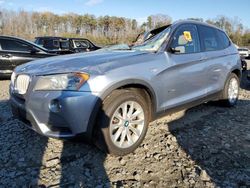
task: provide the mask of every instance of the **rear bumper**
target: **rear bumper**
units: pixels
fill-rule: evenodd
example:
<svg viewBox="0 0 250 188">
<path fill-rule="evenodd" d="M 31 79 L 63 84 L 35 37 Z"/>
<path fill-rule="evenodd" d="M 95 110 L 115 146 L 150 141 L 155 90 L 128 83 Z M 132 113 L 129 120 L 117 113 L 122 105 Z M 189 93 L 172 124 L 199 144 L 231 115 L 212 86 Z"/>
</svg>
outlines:
<svg viewBox="0 0 250 188">
<path fill-rule="evenodd" d="M 70 138 L 75 137 L 79 135 L 83 136 L 87 140 L 91 140 L 92 133 L 92 129 L 94 125 L 95 121 L 95 115 L 92 114 L 97 114 L 98 109 L 95 107 L 98 101 L 98 97 L 94 95 L 89 92 L 63 92 L 53 91 L 33 92 L 25 99 L 21 97 L 16 95 L 10 90 L 11 96 L 10 100 L 13 113 L 14 117 L 15 116 L 26 124 L 30 128 L 34 130 L 39 133 L 48 137 L 61 138 Z"/>
</svg>

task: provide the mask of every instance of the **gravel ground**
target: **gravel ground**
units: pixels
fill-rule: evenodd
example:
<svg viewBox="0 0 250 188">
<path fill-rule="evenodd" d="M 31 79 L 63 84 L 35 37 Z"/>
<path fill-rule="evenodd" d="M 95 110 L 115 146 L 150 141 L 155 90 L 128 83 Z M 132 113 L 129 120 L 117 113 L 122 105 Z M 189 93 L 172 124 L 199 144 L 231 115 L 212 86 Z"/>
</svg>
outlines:
<svg viewBox="0 0 250 188">
<path fill-rule="evenodd" d="M 57 140 L 44 137 L 28 129 L 20 122 L 12 117 L 8 101 L 9 97 L 8 92 L 9 80 L 0 81 L 0 187 L 113 187 L 236 187 L 246 188 L 250 186 L 250 83 L 244 74 L 238 105 L 233 108 L 223 108 L 209 104 L 204 104 L 197 107 L 170 115 L 152 122 L 144 142 L 135 152 L 123 157 L 117 157 L 106 155 L 93 146 L 81 143 Z"/>
</svg>

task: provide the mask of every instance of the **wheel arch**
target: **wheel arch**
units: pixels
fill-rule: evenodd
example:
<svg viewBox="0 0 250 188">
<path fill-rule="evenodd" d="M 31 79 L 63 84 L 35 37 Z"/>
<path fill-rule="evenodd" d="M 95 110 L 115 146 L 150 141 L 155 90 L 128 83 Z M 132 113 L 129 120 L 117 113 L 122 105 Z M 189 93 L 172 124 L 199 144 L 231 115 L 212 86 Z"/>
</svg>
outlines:
<svg viewBox="0 0 250 188">
<path fill-rule="evenodd" d="M 112 93 L 112 91 L 119 89 L 134 89 L 138 91 L 139 92 L 145 92 L 140 94 L 145 94 L 145 95 L 147 102 L 150 102 L 151 106 L 151 117 L 153 117 L 156 111 L 157 105 L 157 100 L 156 95 L 153 88 L 150 85 L 150 84 L 143 80 L 135 79 L 127 79 L 129 80 L 124 80 L 116 83 L 106 89 L 105 90 L 105 91 L 100 97 L 102 101 Z"/>
<path fill-rule="evenodd" d="M 235 67 L 230 70 L 232 71 L 229 71 L 225 78 L 225 79 L 223 87 L 225 87 L 225 85 L 228 79 L 232 73 L 236 74 L 236 75 L 239 79 L 240 81 L 242 76 L 242 71 L 237 67 Z"/>
<path fill-rule="evenodd" d="M 237 69 L 234 69 L 230 72 L 236 74 L 239 79 L 241 79 L 242 74 L 241 70 Z"/>
<path fill-rule="evenodd" d="M 156 111 L 157 105 L 157 101 L 155 93 L 152 87 L 146 82 L 142 80 L 139 80 L 132 79 L 128 80 L 125 80 L 118 82 L 107 88 L 105 90 L 96 102 L 94 109 L 91 114 L 88 124 L 88 135 L 92 135 L 93 136 L 96 124 L 99 111 L 102 106 L 102 103 L 106 97 L 108 97 L 114 90 L 121 89 L 134 89 L 139 91 L 137 92 L 142 92 L 146 98 L 147 102 L 150 102 L 150 115 L 151 113 L 150 120 L 156 119 L 155 118 Z"/>
</svg>

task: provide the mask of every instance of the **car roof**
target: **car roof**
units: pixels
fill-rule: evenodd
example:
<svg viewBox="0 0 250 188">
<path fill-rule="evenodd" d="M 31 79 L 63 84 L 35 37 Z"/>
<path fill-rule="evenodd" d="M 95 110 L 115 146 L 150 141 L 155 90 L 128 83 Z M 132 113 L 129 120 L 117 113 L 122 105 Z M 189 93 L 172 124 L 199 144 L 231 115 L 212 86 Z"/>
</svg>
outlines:
<svg viewBox="0 0 250 188">
<path fill-rule="evenodd" d="M 70 38 L 68 39 L 77 40 L 88 40 L 89 42 L 89 39 L 85 38 Z"/>
<path fill-rule="evenodd" d="M 66 40 L 69 38 L 63 37 L 49 36 L 44 36 L 40 37 L 35 37 L 35 39 L 59 39 Z"/>
<path fill-rule="evenodd" d="M 3 39 L 15 39 L 24 41 L 29 43 L 31 42 L 25 39 L 13 36 L 1 35 L 0 34 L 0 38 Z"/>
<path fill-rule="evenodd" d="M 63 37 L 49 36 L 44 36 L 40 37 L 35 37 L 35 39 L 58 39 L 69 40 L 67 39 L 76 40 L 88 40 L 89 42 L 89 39 L 85 38 L 70 37 Z"/>
<path fill-rule="evenodd" d="M 175 22 L 171 25 L 178 26 L 184 24 L 191 24 L 202 25 L 210 27 L 221 31 L 224 32 L 224 30 L 220 28 L 215 26 L 216 25 L 208 24 L 209 23 L 193 20 L 179 20 Z"/>
</svg>

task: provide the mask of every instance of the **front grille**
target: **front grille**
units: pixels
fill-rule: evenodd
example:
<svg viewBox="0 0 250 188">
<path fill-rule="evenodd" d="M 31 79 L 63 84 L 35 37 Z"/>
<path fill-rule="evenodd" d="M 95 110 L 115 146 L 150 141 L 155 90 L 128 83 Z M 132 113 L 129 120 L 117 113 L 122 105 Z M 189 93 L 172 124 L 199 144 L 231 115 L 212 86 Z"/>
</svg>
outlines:
<svg viewBox="0 0 250 188">
<path fill-rule="evenodd" d="M 31 78 L 27 75 L 18 75 L 15 82 L 15 90 L 17 93 L 22 95 L 26 93 L 29 85 L 30 79 Z"/>
</svg>

